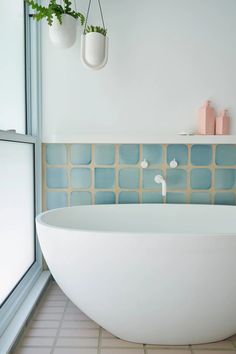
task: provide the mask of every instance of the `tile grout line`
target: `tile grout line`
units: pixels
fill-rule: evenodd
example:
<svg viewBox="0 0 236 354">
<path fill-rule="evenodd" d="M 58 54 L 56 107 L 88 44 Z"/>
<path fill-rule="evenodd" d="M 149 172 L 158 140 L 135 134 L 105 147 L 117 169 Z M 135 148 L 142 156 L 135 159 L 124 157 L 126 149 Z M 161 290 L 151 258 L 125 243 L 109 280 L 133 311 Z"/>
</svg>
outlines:
<svg viewBox="0 0 236 354">
<path fill-rule="evenodd" d="M 234 348 L 235 352 L 236 350 L 236 342 L 232 341 L 229 337 L 229 340 L 232 344 Z"/>
<path fill-rule="evenodd" d="M 102 327 L 99 327 L 99 332 L 98 341 L 97 354 L 101 354 L 101 350 L 102 338 Z"/>
<path fill-rule="evenodd" d="M 138 202 L 141 203 L 142 203 L 142 194 L 143 190 L 142 186 L 143 176 L 143 168 L 141 166 L 141 162 L 143 159 L 143 144 L 140 144 L 139 147 L 139 160 L 137 169 L 138 167 L 139 169 L 139 180 L 138 197 L 139 197 Z"/>
<path fill-rule="evenodd" d="M 162 197 L 162 203 L 166 204 L 167 202 L 168 185 L 167 184 L 167 171 L 168 167 L 167 156 L 167 146 L 168 145 L 164 144 L 162 146 L 162 156 L 161 171 L 162 169 L 163 176 L 166 182 L 166 196 Z M 161 194 L 161 189 L 160 192 Z"/>
<path fill-rule="evenodd" d="M 46 155 L 46 144 L 43 144 L 42 149 L 42 182 L 42 211 L 46 211 L 47 210 L 46 201 L 46 193 L 47 189 L 46 186 Z"/>
<path fill-rule="evenodd" d="M 69 301 L 68 297 L 67 300 L 65 307 L 64 306 L 64 310 L 60 321 L 59 328 L 58 326 L 56 334 L 52 347 L 51 354 L 53 354 L 55 347 L 58 337 L 60 330 L 62 327 L 62 326 L 65 316 L 66 311 L 68 307 Z"/>
<path fill-rule="evenodd" d="M 91 184 L 90 191 L 91 189 L 92 204 L 95 204 L 95 144 L 91 144 L 91 159 L 90 168 Z"/>
<path fill-rule="evenodd" d="M 191 183 L 190 179 L 191 169 L 191 151 L 192 145 L 187 145 L 188 154 L 187 161 L 186 171 L 187 177 L 186 175 L 187 180 L 186 190 L 186 202 L 189 203 L 190 203 L 191 195 Z"/>
<path fill-rule="evenodd" d="M 214 204 L 215 200 L 216 189 L 215 188 L 215 181 L 216 165 L 216 145 L 212 145 L 212 161 L 211 165 L 212 177 L 212 185 L 210 191 L 209 189 L 211 200 L 211 204 Z"/>
<path fill-rule="evenodd" d="M 148 354 L 148 349 L 146 344 L 143 344 L 143 346 L 144 354 Z"/>
<path fill-rule="evenodd" d="M 66 144 L 67 160 L 67 170 L 68 182 L 67 199 L 67 206 L 70 206 L 71 204 L 71 194 L 72 190 L 71 179 L 71 173 L 72 169 L 71 158 L 71 146 L 68 144 Z"/>
<path fill-rule="evenodd" d="M 115 173 L 115 185 L 114 189 L 115 197 L 115 204 L 118 204 L 119 200 L 119 168 L 119 144 L 116 144 L 115 147 L 115 161 L 114 165 Z"/>
</svg>

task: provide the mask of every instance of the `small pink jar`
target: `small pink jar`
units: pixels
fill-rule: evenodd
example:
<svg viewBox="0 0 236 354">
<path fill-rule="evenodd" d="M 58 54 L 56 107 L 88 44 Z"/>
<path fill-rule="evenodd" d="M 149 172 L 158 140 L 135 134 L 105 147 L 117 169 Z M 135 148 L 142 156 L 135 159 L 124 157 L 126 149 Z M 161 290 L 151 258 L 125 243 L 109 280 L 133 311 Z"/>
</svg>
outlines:
<svg viewBox="0 0 236 354">
<path fill-rule="evenodd" d="M 204 106 L 199 109 L 198 118 L 198 133 L 202 135 L 214 135 L 215 133 L 215 128 L 216 114 L 214 108 L 210 106 L 210 101 L 206 101 L 204 105 Z"/>
<path fill-rule="evenodd" d="M 228 135 L 230 130 L 230 118 L 229 118 L 227 110 L 224 110 L 216 120 L 216 134 L 219 135 Z"/>
</svg>

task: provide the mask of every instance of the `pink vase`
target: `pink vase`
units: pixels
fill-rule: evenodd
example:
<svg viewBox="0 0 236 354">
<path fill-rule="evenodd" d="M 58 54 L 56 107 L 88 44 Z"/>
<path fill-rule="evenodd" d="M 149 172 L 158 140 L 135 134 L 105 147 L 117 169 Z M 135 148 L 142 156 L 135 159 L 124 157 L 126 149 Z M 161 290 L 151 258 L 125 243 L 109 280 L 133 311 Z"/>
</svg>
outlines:
<svg viewBox="0 0 236 354">
<path fill-rule="evenodd" d="M 202 135 L 214 135 L 215 133 L 215 128 L 216 114 L 214 108 L 210 106 L 210 101 L 206 101 L 204 105 L 204 106 L 199 109 L 198 118 L 198 133 Z"/>
<path fill-rule="evenodd" d="M 227 110 L 224 110 L 216 120 L 216 134 L 219 135 L 227 135 L 229 134 L 230 126 L 230 119 L 227 113 L 228 113 Z"/>
</svg>

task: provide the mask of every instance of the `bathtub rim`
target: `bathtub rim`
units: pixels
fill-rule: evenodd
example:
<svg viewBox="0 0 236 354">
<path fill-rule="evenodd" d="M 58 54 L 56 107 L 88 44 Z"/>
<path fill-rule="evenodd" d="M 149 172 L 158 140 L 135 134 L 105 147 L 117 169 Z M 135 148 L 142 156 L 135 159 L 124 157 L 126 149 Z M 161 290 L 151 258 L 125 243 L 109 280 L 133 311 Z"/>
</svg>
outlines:
<svg viewBox="0 0 236 354">
<path fill-rule="evenodd" d="M 49 228 L 50 229 L 56 229 L 65 231 L 85 233 L 88 234 L 93 234 L 95 233 L 99 235 L 109 234 L 120 235 L 128 235 L 126 234 L 132 235 L 141 234 L 145 232 L 139 231 L 132 232 L 128 231 L 106 230 L 96 230 L 76 228 L 69 228 L 55 225 L 47 223 L 43 220 L 43 217 L 48 214 L 55 213 L 59 210 L 79 208 L 89 207 L 89 208 L 93 207 L 97 208 L 102 207 L 116 206 L 120 207 L 123 205 L 135 205 L 140 206 L 144 205 L 148 206 L 152 206 L 156 205 L 164 207 L 169 206 L 177 206 L 181 205 L 193 207 L 197 206 L 212 207 L 227 209 L 228 208 L 236 207 L 235 205 L 225 205 L 203 204 L 178 204 L 172 203 L 164 204 L 148 203 L 143 204 L 102 204 L 88 205 L 68 206 L 60 208 L 57 208 L 45 211 L 37 215 L 35 219 L 36 223 Z M 156 236 L 184 236 L 193 237 L 193 236 L 197 237 L 204 236 L 204 237 L 208 236 L 213 237 L 213 236 L 218 237 L 232 236 L 236 237 L 236 231 L 231 233 L 230 232 L 226 233 L 221 232 L 217 233 L 217 232 L 212 233 L 206 232 L 202 233 L 180 232 L 176 232 L 172 233 L 168 232 L 148 232 L 148 231 L 144 234 Z"/>
</svg>

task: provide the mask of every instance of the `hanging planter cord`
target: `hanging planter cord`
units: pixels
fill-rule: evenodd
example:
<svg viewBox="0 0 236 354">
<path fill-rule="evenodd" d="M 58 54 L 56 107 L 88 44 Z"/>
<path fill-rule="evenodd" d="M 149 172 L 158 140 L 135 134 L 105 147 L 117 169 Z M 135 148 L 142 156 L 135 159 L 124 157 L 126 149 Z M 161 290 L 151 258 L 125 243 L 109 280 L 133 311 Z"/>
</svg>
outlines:
<svg viewBox="0 0 236 354">
<path fill-rule="evenodd" d="M 90 10 L 91 4 L 91 0 L 89 0 L 89 2 L 86 16 L 84 29 L 83 33 L 86 34 L 86 30 L 88 18 Z M 99 7 L 102 23 L 104 31 L 105 30 L 105 26 L 103 14 L 101 5 L 100 0 L 98 0 Z"/>
</svg>

